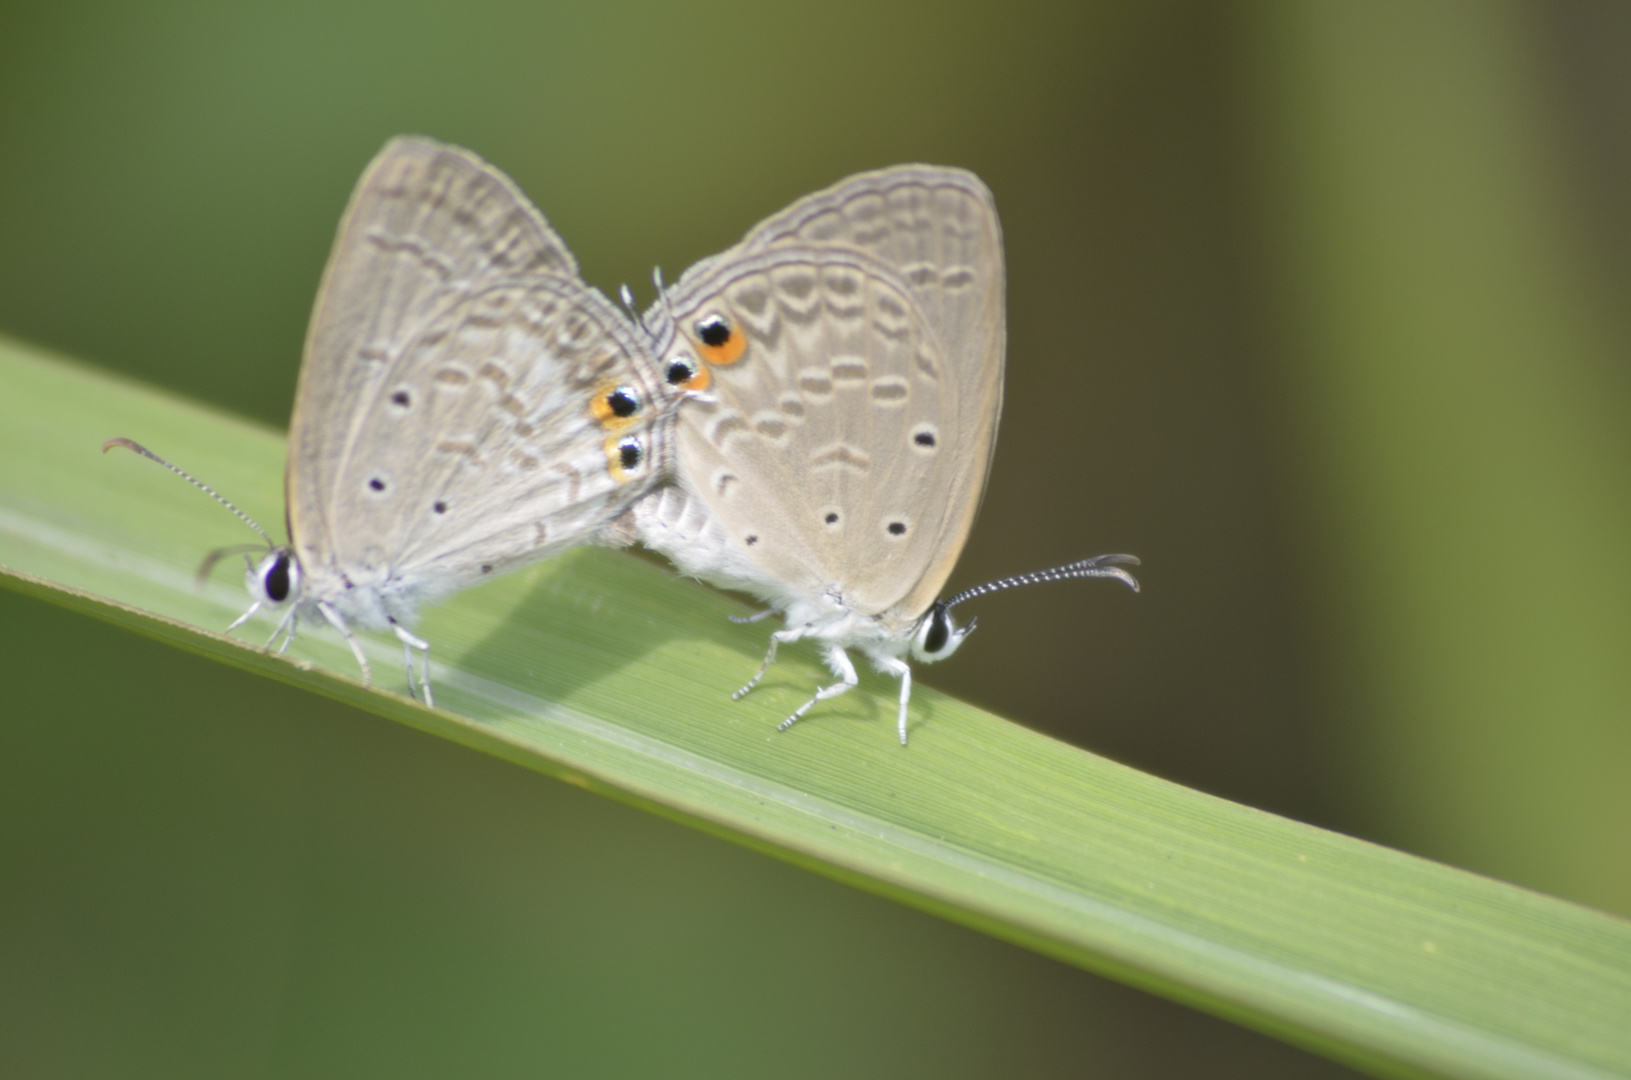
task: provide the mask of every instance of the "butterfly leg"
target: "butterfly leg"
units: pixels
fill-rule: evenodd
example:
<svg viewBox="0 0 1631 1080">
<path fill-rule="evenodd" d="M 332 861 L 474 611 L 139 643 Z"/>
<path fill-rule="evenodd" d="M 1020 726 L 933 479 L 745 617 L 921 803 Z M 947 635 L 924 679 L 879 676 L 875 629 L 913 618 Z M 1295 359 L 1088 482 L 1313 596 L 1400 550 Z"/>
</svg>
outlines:
<svg viewBox="0 0 1631 1080">
<path fill-rule="evenodd" d="M 817 703 L 847 692 L 858 684 L 858 677 L 854 666 L 841 646 L 834 644 L 828 647 L 825 657 L 834 674 L 839 676 L 841 682 L 817 689 L 814 696 L 778 726 L 778 731 L 785 731 L 802 717 Z"/>
<path fill-rule="evenodd" d="M 901 746 L 907 746 L 907 722 L 912 680 L 910 666 L 904 661 L 896 657 L 883 656 L 874 658 L 877 667 L 882 672 L 895 675 L 899 678 L 901 687 L 899 701 L 898 730 Z"/>
<path fill-rule="evenodd" d="M 392 619 L 392 626 L 396 635 L 403 644 L 410 694 L 415 693 L 415 674 L 413 662 L 412 649 L 418 649 L 423 654 L 423 673 L 419 680 L 419 687 L 423 689 L 425 704 L 429 707 L 434 707 L 429 671 L 429 643 L 412 634 Z"/>
<path fill-rule="evenodd" d="M 371 668 L 357 640 L 340 614 L 327 601 L 319 601 L 317 606 L 326 619 L 342 634 L 350 647 L 361 669 L 364 687 L 371 685 Z"/>
<path fill-rule="evenodd" d="M 267 648 L 271 647 L 272 643 L 277 640 L 279 634 L 284 634 L 284 640 L 282 646 L 277 650 L 280 655 L 286 653 L 296 636 L 298 621 L 298 607 L 291 607 L 290 611 L 280 623 L 267 642 Z"/>
<path fill-rule="evenodd" d="M 770 647 L 761 667 L 753 678 L 744 686 L 732 695 L 732 700 L 738 700 L 753 689 L 761 680 L 776 657 L 778 645 L 782 643 L 790 644 L 801 639 L 803 632 L 802 628 L 777 631 L 772 634 Z"/>
<path fill-rule="evenodd" d="M 768 617 L 776 613 L 776 608 L 769 608 L 751 615 L 741 616 L 735 615 L 729 616 L 730 621 L 739 624 L 750 624 L 759 622 Z"/>
<path fill-rule="evenodd" d="M 229 625 L 224 632 L 229 634 L 245 623 L 262 607 L 262 600 L 256 600 L 252 604 L 247 611 L 246 611 Z M 273 639 L 277 636 L 274 632 Z"/>
</svg>

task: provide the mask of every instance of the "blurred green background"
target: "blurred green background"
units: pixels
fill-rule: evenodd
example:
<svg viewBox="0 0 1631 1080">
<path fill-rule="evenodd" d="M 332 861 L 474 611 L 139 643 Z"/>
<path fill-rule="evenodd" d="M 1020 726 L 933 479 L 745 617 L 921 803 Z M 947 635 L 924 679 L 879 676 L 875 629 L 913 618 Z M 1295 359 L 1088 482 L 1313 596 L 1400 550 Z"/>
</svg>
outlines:
<svg viewBox="0 0 1631 1080">
<path fill-rule="evenodd" d="M 1631 9 L 1619 3 L 1071 3 L 1049 0 L 771 3 L 340 3 L 0 3 L 0 330 L 283 427 L 288 418 L 306 316 L 339 212 L 360 169 L 389 135 L 412 131 L 467 145 L 516 177 L 575 250 L 591 283 L 648 297 L 653 264 L 672 277 L 790 200 L 855 170 L 916 159 L 973 168 L 994 190 L 1007 236 L 1011 341 L 1005 416 L 988 496 L 953 587 L 1109 550 L 1143 556 L 1143 596 L 1092 583 L 1006 594 L 980 606 L 981 633 L 928 681 L 1073 743 L 1204 790 L 1627 915 L 1631 908 Z M 708 1075 L 1338 1076 L 1345 1070 L 1262 1038 L 466 751 L 8 593 L 0 593 L 0 1056 L 7 1076 Z"/>
</svg>

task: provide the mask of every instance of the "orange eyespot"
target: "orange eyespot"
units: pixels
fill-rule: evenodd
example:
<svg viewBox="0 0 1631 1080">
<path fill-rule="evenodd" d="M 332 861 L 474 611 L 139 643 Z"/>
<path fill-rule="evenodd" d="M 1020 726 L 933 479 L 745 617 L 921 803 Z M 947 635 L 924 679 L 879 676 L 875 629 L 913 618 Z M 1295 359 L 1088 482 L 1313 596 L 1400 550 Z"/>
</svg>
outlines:
<svg viewBox="0 0 1631 1080">
<path fill-rule="evenodd" d="M 605 382 L 597 389 L 590 402 L 590 411 L 596 422 L 604 429 L 614 431 L 621 430 L 639 422 L 642 402 L 638 391 L 628 385 L 612 382 Z"/>
<path fill-rule="evenodd" d="M 706 391 L 711 384 L 711 375 L 707 368 L 688 355 L 681 352 L 671 357 L 665 369 L 665 378 L 669 385 L 677 389 L 694 392 Z"/>
<path fill-rule="evenodd" d="M 635 478 L 644 472 L 646 453 L 644 442 L 638 436 L 626 436 L 607 439 L 604 445 L 610 475 L 621 484 Z"/>
<path fill-rule="evenodd" d="M 729 317 L 715 312 L 700 317 L 693 327 L 699 354 L 707 364 L 719 366 L 728 366 L 739 361 L 745 352 L 747 342 L 745 333 Z"/>
</svg>

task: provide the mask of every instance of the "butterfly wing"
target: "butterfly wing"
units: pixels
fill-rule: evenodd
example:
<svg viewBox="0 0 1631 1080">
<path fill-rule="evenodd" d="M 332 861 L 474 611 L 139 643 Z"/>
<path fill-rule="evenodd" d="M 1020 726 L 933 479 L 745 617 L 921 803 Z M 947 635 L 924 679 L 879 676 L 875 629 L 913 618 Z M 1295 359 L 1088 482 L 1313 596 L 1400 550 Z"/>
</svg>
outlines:
<svg viewBox="0 0 1631 1080">
<path fill-rule="evenodd" d="M 742 583 L 774 601 L 838 591 L 850 610 L 917 616 L 933 602 L 960 552 L 981 498 L 1000 409 L 1005 332 L 1000 232 L 989 194 L 975 177 L 959 170 L 909 166 L 852 177 L 758 225 L 740 246 L 700 264 L 681 278 L 668 301 L 679 330 L 708 367 L 717 404 L 691 403 L 682 408 L 677 439 L 680 480 L 690 498 L 706 504 L 708 515 L 672 513 L 678 500 L 667 492 L 665 529 L 653 547 L 695 550 L 676 522 L 714 524 L 735 548 L 732 566 L 748 568 Z M 698 328 L 712 315 L 726 315 L 746 335 L 740 352 L 709 347 Z"/>
<path fill-rule="evenodd" d="M 928 321 L 953 352 L 957 369 L 991 371 L 1000 394 L 1005 326 L 1004 266 L 1000 230 L 991 193 L 974 174 L 953 168 L 912 165 L 859 174 L 801 200 L 756 226 L 743 241 L 742 248 L 760 248 L 784 244 L 836 244 L 861 250 L 894 268 L 909 284 Z"/>
<path fill-rule="evenodd" d="M 655 476 L 663 405 L 650 342 L 619 309 L 579 279 L 575 261 L 541 216 L 504 175 L 465 151 L 417 139 L 390 142 L 363 175 L 343 220 L 314 312 L 292 426 L 288 475 L 290 530 L 308 575 L 329 576 L 413 603 L 467 585 L 586 538 Z M 624 416 L 598 404 L 621 387 L 638 407 Z M 639 444 L 638 461 L 618 451 L 618 442 L 631 439 Z"/>
<path fill-rule="evenodd" d="M 357 434 L 361 403 L 385 381 L 403 346 L 437 307 L 494 279 L 537 273 L 577 280 L 577 262 L 539 214 L 506 176 L 466 151 L 415 137 L 390 141 L 363 172 L 342 218 L 310 322 L 291 424 L 286 482 L 290 534 L 307 566 L 321 565 L 332 553 L 335 541 L 331 501 L 338 473 Z"/>
</svg>

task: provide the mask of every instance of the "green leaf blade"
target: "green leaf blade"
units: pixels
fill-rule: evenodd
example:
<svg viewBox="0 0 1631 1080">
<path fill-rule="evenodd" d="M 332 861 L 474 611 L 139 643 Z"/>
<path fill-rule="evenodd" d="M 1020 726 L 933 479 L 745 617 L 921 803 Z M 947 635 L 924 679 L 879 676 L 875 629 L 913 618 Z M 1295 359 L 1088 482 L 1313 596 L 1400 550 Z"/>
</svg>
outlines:
<svg viewBox="0 0 1631 1080">
<path fill-rule="evenodd" d="M 1593 1077 L 1631 1074 L 1631 923 L 1573 905 L 1190 791 L 1056 742 L 921 686 L 914 692 L 910 748 L 895 744 L 890 688 L 870 680 L 782 735 L 774 727 L 826 675 L 804 650 L 792 649 L 742 703 L 728 700 L 761 659 L 766 628 L 733 626 L 734 601 L 622 553 L 583 549 L 470 592 L 429 612 L 419 630 L 431 643 L 439 710 L 406 699 L 397 645 L 370 640 L 377 685 L 361 687 L 349 651 L 329 633 L 314 630 L 281 659 L 253 647 L 272 625 L 252 619 L 236 641 L 217 634 L 248 602 L 228 571 L 201 589 L 191 579 L 205 551 L 252 538 L 229 514 L 149 461 L 98 448 L 109 436 L 131 436 L 191 470 L 271 528 L 281 522 L 281 438 L 230 418 L 0 342 L 0 560 L 9 584 L 704 828 L 793 862 L 1388 1075 Z"/>
</svg>

